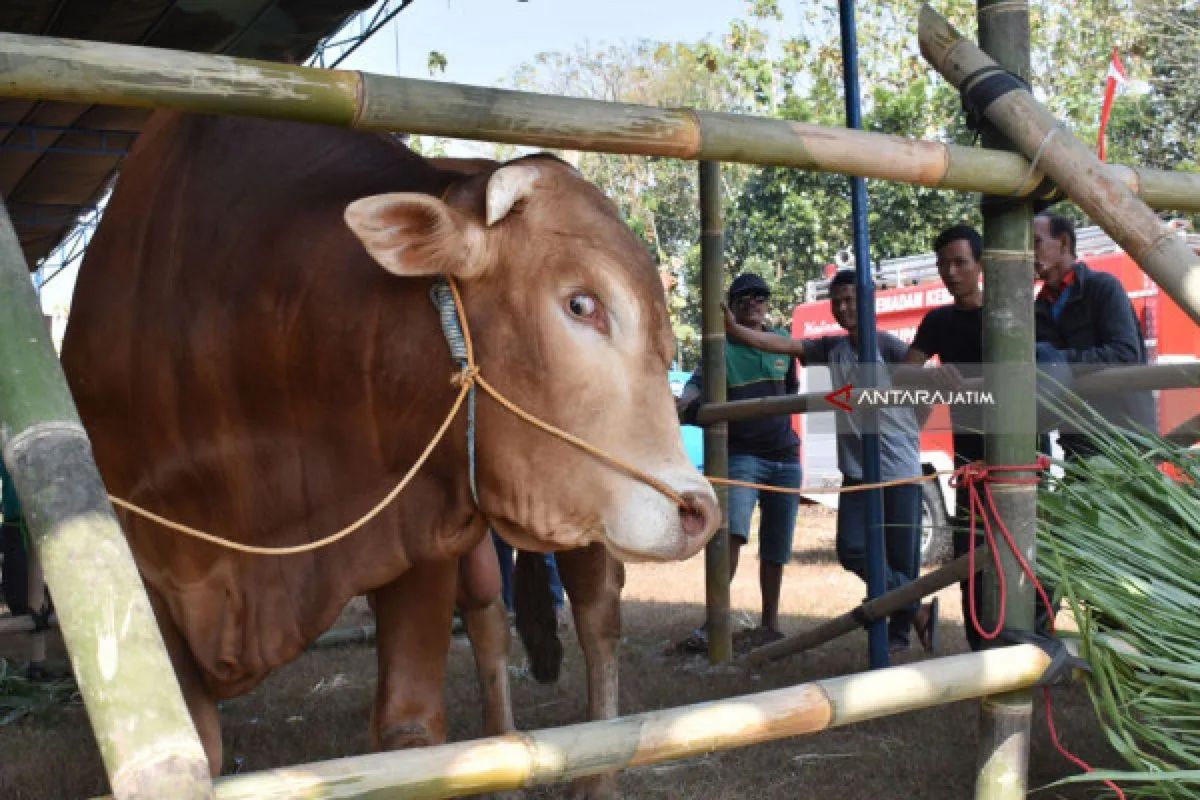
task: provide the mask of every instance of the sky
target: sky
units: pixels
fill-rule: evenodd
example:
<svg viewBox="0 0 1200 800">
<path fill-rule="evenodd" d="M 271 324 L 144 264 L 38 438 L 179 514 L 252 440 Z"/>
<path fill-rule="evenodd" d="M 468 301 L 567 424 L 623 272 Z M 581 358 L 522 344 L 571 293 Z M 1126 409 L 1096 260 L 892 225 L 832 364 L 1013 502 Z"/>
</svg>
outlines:
<svg viewBox="0 0 1200 800">
<path fill-rule="evenodd" d="M 518 66 L 547 51 L 572 51 L 579 45 L 601 46 L 635 42 L 642 39 L 691 42 L 723 35 L 732 19 L 746 17 L 746 0 L 503 0 L 416 0 L 347 59 L 339 67 L 383 74 L 485 86 L 501 86 Z M 43 309 L 48 313 L 69 303 L 76 273 L 72 267 L 50 281 L 41 292 Z M 445 71 L 431 77 L 427 67 L 429 51 L 438 51 L 448 59 Z M 783 0 L 780 5 L 786 13 L 797 8 L 804 0 Z"/>
<path fill-rule="evenodd" d="M 433 49 L 447 56 L 446 73 L 435 76 L 437 80 L 486 86 L 496 86 L 520 64 L 531 60 L 538 52 L 573 50 L 577 44 L 616 44 L 646 39 L 665 41 L 692 41 L 723 34 L 732 19 L 745 16 L 745 0 L 525 0 L 415 0 L 392 24 L 356 52 L 344 65 L 350 68 L 414 78 L 428 78 L 427 55 Z M 784 0 L 785 7 L 798 5 L 800 0 Z"/>
</svg>

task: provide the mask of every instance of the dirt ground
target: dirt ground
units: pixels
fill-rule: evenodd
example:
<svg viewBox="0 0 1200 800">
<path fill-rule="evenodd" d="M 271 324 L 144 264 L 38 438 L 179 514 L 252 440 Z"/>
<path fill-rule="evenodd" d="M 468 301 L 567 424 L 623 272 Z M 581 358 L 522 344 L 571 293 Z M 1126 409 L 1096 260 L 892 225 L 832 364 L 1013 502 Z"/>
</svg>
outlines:
<svg viewBox="0 0 1200 800">
<path fill-rule="evenodd" d="M 973 796 L 979 704 L 973 700 L 773 743 L 624 772 L 619 783 L 623 798 L 711 800 L 835 797 L 841 800 L 888 798 L 964 798 Z M 703 557 L 680 564 L 630 566 L 622 606 L 624 629 L 621 656 L 621 713 L 665 708 L 865 670 L 866 637 L 861 631 L 752 675 L 733 668 L 710 668 L 703 657 L 668 655 L 665 651 L 703 618 Z M 278 672 L 253 693 L 222 705 L 227 768 L 251 771 L 368 752 L 367 723 L 375 678 L 373 649 L 367 644 L 312 651 Z M 106 791 L 105 779 L 83 709 L 78 704 L 61 706 L 0 729 L 0 799 L 23 800 L 91 797 Z M 800 631 L 855 606 L 863 594 L 862 582 L 840 568 L 833 555 L 833 514 L 816 506 L 801 511 L 792 563 L 786 567 L 781 621 L 788 632 Z M 517 727 L 527 729 L 565 725 L 585 719 L 584 661 L 572 633 L 567 633 L 564 674 L 555 686 L 539 686 L 525 675 L 520 644 L 514 644 L 512 673 Z M 1096 726 L 1083 686 L 1055 689 L 1055 720 L 1062 739 L 1074 752 L 1098 766 L 1121 767 Z M 446 689 L 452 740 L 480 736 L 478 697 L 468 643 L 458 636 L 453 643 Z M 1038 788 L 1075 772 L 1051 747 L 1040 699 L 1036 706 L 1029 784 Z M 731 589 L 736 626 L 754 624 L 758 605 L 756 552 L 752 541 Z M 941 655 L 966 651 L 956 587 L 942 591 Z M 1040 791 L 1041 798 L 1098 797 L 1098 790 L 1075 787 Z M 21 659 L 19 636 L 0 641 L 0 656 Z M 343 614 L 344 622 L 360 622 L 366 614 L 360 601 Z M 536 799 L 564 796 L 560 786 L 531 791 Z M 892 661 L 901 664 L 925 657 L 918 648 Z"/>
</svg>

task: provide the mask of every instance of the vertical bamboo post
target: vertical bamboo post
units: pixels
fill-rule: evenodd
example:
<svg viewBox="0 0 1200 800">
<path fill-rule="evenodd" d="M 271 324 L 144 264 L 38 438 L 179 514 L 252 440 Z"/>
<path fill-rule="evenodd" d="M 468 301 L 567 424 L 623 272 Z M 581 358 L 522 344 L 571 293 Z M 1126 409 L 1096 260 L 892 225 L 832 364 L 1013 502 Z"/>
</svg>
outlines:
<svg viewBox="0 0 1200 800">
<path fill-rule="evenodd" d="M 115 797 L 124 799 L 209 798 L 213 793 L 204 751 L 193 727 L 128 546 L 118 526 L 44 324 L 17 239 L 5 207 L 0 202 L 0 301 L 4 306 L 5 328 L 0 340 L 0 445 L 22 505 L 31 541 L 54 597 L 59 621 Z"/>
<path fill-rule="evenodd" d="M 982 200 L 984 251 L 983 351 L 988 380 L 996 405 L 985 408 L 985 458 L 992 465 L 1030 464 L 1034 455 L 1036 407 L 1032 365 L 1034 361 L 1031 230 L 1031 202 L 986 196 Z M 976 795 L 981 800 L 1006 800 L 1025 797 L 1032 700 L 1030 689 L 982 697 Z M 980 47 L 1005 68 L 1028 81 L 1031 72 L 1028 0 L 977 0 Z M 1033 587 L 1007 547 L 998 548 L 1009 590 L 1006 608 L 1001 608 L 995 571 L 989 568 L 984 574 L 984 624 L 991 626 L 1002 614 L 1008 630 L 1032 630 L 1034 620 Z M 1035 563 L 1035 486 L 994 485 L 995 506 L 1029 563 Z M 984 125 L 983 146 L 1011 150 L 1012 145 L 990 125 Z"/>
<path fill-rule="evenodd" d="M 720 164 L 711 160 L 699 163 L 699 177 L 702 265 L 702 359 L 704 379 L 704 404 L 726 401 L 726 372 L 724 318 L 721 306 L 724 291 L 723 260 L 723 228 L 720 185 Z M 722 513 L 722 523 L 706 547 L 706 611 L 710 664 L 726 662 L 732 658 L 730 614 L 730 559 L 728 525 L 728 487 L 715 486 Z M 705 472 L 710 477 L 728 478 L 727 422 L 720 422 L 704 427 Z"/>
<path fill-rule="evenodd" d="M 36 551 L 31 546 L 27 555 L 27 605 L 35 621 L 40 620 L 44 622 L 48 613 L 43 571 Z M 46 656 L 46 630 L 42 625 L 36 624 L 29 636 L 29 669 L 31 676 L 44 668 Z"/>
</svg>

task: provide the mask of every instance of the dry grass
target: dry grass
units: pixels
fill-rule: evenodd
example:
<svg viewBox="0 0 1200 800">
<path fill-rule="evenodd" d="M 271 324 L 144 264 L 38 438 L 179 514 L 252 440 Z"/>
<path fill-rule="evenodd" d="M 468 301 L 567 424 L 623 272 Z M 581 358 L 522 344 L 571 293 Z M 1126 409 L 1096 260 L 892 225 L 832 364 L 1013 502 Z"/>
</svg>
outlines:
<svg viewBox="0 0 1200 800">
<path fill-rule="evenodd" d="M 972 796 L 976 753 L 977 702 L 965 702 L 757 747 L 626 772 L 620 782 L 627 798 L 719 800 L 745 798 L 836 797 L 840 800 L 887 798 L 960 798 Z M 864 670 L 866 638 L 859 632 L 752 676 L 729 668 L 710 669 L 702 658 L 663 655 L 669 644 L 687 633 L 703 616 L 703 563 L 699 557 L 683 564 L 630 567 L 623 607 L 625 630 L 621 658 L 622 712 L 663 708 Z M 247 771 L 366 752 L 366 727 L 374 684 L 374 651 L 364 645 L 312 652 L 276 674 L 254 693 L 223 705 L 227 765 L 238 763 Z M 85 797 L 105 792 L 105 781 L 82 708 L 69 706 L 0 730 L 0 797 L 9 800 Z M 832 545 L 833 517 L 827 512 L 809 510 L 799 520 L 794 561 L 786 570 L 782 611 L 785 629 L 797 631 L 854 605 L 862 595 L 862 583 L 835 564 Z M 554 687 L 539 686 L 513 669 L 517 723 L 525 729 L 581 722 L 586 711 L 582 655 L 570 634 L 563 678 Z M 1061 735 L 1076 752 L 1094 763 L 1117 766 L 1094 724 L 1091 707 L 1081 686 L 1056 690 L 1056 719 Z M 480 735 L 477 694 L 466 640 L 455 638 L 446 689 L 453 739 Z M 1072 768 L 1051 748 L 1040 703 L 1035 715 L 1030 785 L 1040 786 L 1072 773 Z M 756 557 L 752 543 L 732 587 L 732 601 L 743 624 L 752 623 L 758 604 Z M 964 652 L 957 587 L 942 592 L 942 653 Z M 1095 791 L 1076 788 L 1041 792 L 1043 798 L 1094 797 Z M 561 797 L 561 789 L 547 788 L 531 793 L 538 798 Z M 0 655 L 19 655 L 11 640 L 0 647 Z M 352 622 L 364 612 L 353 606 L 344 618 Z M 897 662 L 923 657 L 917 649 Z M 513 663 L 523 662 L 517 645 Z"/>
</svg>

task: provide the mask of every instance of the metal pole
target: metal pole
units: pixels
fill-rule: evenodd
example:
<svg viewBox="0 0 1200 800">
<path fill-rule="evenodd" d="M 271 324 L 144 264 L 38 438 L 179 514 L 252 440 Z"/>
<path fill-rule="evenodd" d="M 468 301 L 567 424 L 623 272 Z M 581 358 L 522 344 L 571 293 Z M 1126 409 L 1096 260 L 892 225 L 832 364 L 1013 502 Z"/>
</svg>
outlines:
<svg viewBox="0 0 1200 800">
<path fill-rule="evenodd" d="M 724 290 L 723 259 L 723 227 L 720 186 L 720 165 L 712 160 L 699 163 L 699 179 L 702 261 L 702 349 L 704 403 L 723 403 L 726 399 L 726 374 L 724 318 L 721 306 Z M 722 523 L 706 547 L 706 613 L 710 663 L 727 662 L 732 656 L 732 636 L 730 620 L 730 549 L 727 518 L 728 488 L 717 485 L 715 489 L 722 512 Z M 704 427 L 705 474 L 713 477 L 728 478 L 728 423 L 720 422 Z"/>
<path fill-rule="evenodd" d="M 871 268 L 867 214 L 867 194 L 864 178 L 851 177 L 853 234 L 855 246 L 858 334 L 858 355 L 865 386 L 876 386 L 878 357 L 873 275 Z M 847 127 L 858 130 L 862 128 L 858 74 L 855 9 L 853 0 L 839 0 L 839 10 Z M 880 488 L 866 492 L 867 513 L 866 564 L 868 597 L 874 600 L 886 592 L 885 553 L 883 522 L 883 493 Z M 880 480 L 880 460 L 877 415 L 872 408 L 860 408 L 863 481 L 877 484 Z M 889 663 L 887 626 L 885 619 L 876 619 L 868 625 L 869 662 L 872 668 L 886 667 Z"/>
<path fill-rule="evenodd" d="M 1031 366 L 1034 361 L 1032 286 L 1034 281 L 1030 202 L 985 196 L 982 200 L 984 255 L 983 353 L 987 386 L 994 392 L 995 405 L 984 409 L 985 459 L 991 465 L 1031 464 L 1035 455 L 1035 388 Z M 1023 689 L 981 698 L 980 730 L 976 795 L 981 800 L 1007 800 L 1026 797 L 1032 692 Z M 1027 0 L 977 0 L 980 47 L 1005 68 L 1028 82 L 1030 76 L 1029 9 Z M 1002 616 L 1007 630 L 1028 631 L 1034 628 L 1033 586 L 1007 547 L 1000 547 L 999 556 L 1008 586 L 1007 603 L 1003 608 L 991 560 L 985 561 L 983 624 L 990 627 Z M 1031 565 L 1036 563 L 1036 486 L 993 485 L 997 513 L 1011 531 L 1018 547 Z M 983 126 L 983 145 L 994 148 L 1013 149 L 1005 137 L 990 125 Z"/>
<path fill-rule="evenodd" d="M 32 544 L 54 597 L 58 618 L 114 794 L 120 798 L 205 798 L 213 796 L 205 754 L 191 721 L 129 548 L 118 526 L 44 324 L 24 259 L 6 210 L 0 202 L 0 301 L 4 306 L 5 327 L 0 340 L 0 446 L 20 499 Z M 97 580 L 104 581 L 104 591 L 97 591 Z"/>
<path fill-rule="evenodd" d="M 537 146 L 781 166 L 870 177 L 933 187 L 1004 195 L 1048 197 L 1054 189 L 1020 154 L 775 119 L 683 109 L 668 109 L 435 82 L 132 46 L 0 33 L 0 95 L 92 103 L 268 117 L 373 130 L 390 130 Z M 1156 207 L 1200 211 L 1200 174 L 1105 165 L 1097 168 Z"/>
</svg>

